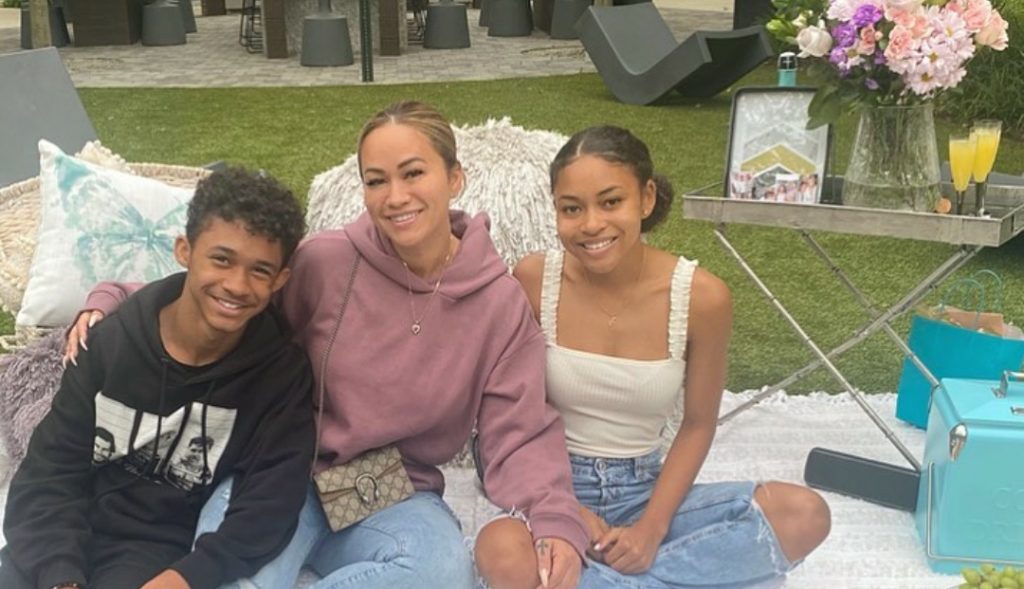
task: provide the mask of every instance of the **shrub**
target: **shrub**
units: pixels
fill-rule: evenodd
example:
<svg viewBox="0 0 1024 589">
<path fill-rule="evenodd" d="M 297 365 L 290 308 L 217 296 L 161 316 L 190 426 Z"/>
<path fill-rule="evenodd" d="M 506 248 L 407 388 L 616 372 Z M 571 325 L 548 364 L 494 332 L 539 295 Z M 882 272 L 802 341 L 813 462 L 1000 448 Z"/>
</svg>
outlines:
<svg viewBox="0 0 1024 589">
<path fill-rule="evenodd" d="M 22 4 L 22 0 L 2 0 L 2 6 L 5 8 L 20 8 Z"/>
<path fill-rule="evenodd" d="M 1004 124 L 1004 131 L 1018 136 L 1024 136 L 1024 72 L 1024 0 L 1002 0 L 994 3 L 1008 23 L 1009 46 L 1002 52 L 985 50 L 972 60 L 968 67 L 968 74 L 958 88 L 943 100 L 940 107 L 947 116 L 965 122 L 983 118 L 1001 119 Z"/>
</svg>

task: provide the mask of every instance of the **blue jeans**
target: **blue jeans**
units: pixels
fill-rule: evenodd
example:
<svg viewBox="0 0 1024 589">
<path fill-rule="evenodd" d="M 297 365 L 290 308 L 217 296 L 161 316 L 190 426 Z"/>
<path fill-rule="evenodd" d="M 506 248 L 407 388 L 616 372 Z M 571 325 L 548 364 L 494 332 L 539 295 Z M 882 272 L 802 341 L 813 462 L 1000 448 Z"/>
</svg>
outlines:
<svg viewBox="0 0 1024 589">
<path fill-rule="evenodd" d="M 251 578 L 227 584 L 221 589 L 289 589 L 294 587 L 302 566 L 308 565 L 323 578 L 310 589 L 390 589 L 396 587 L 430 587 L 457 589 L 474 588 L 474 575 L 471 555 L 464 542 L 459 522 L 440 496 L 431 492 L 418 492 L 408 499 L 371 515 L 362 521 L 336 533 L 331 533 L 314 487 L 311 483 L 293 538 L 283 552 Z M 230 499 L 231 479 L 220 485 L 202 510 L 196 535 L 216 530 L 223 520 Z"/>
<path fill-rule="evenodd" d="M 589 561 L 581 579 L 579 589 L 627 588 L 632 589 L 725 589 L 778 586 L 794 565 L 787 560 L 769 523 L 753 497 L 757 484 L 751 481 L 694 485 L 677 510 L 650 569 L 638 575 L 625 575 L 600 562 Z M 579 502 L 614 527 L 628 526 L 637 521 L 646 507 L 661 469 L 661 455 L 657 452 L 633 459 L 592 458 L 570 455 L 574 488 Z"/>
</svg>

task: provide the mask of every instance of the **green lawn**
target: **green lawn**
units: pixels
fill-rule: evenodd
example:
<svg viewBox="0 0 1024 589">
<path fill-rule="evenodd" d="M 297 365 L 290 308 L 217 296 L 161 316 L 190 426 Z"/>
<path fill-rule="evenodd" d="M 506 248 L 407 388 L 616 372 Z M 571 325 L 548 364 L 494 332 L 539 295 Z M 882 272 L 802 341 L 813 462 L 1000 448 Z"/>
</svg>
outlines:
<svg viewBox="0 0 1024 589">
<path fill-rule="evenodd" d="M 653 107 L 636 107 L 615 102 L 595 74 L 545 78 L 417 85 L 326 88 L 230 89 L 87 89 L 80 92 L 102 142 L 131 161 L 197 164 L 220 159 L 268 170 L 304 196 L 314 175 L 343 161 L 352 152 L 359 127 L 368 116 L 394 99 L 414 98 L 435 104 L 457 124 L 475 124 L 492 117 L 509 116 L 515 124 L 567 133 L 601 122 L 628 126 L 649 143 L 660 171 L 668 175 L 680 193 L 721 180 L 731 104 L 728 94 L 702 103 L 675 98 Z M 712 237 L 710 224 L 685 221 L 678 213 L 653 236 L 657 244 L 695 259 L 726 280 L 734 292 L 736 316 L 729 387 L 734 390 L 759 387 L 776 381 L 809 361 L 812 357 Z M 817 342 L 827 349 L 846 339 L 861 321 L 856 303 L 834 282 L 796 235 L 786 231 L 736 226 L 729 231 L 743 253 Z M 820 235 L 822 242 L 879 307 L 892 303 L 950 253 L 951 248 L 936 244 L 834 235 Z M 872 392 L 895 390 L 901 364 L 894 346 L 878 334 L 838 362 L 855 385 Z M 984 252 L 966 271 L 987 267 L 1001 273 L 1006 282 L 1006 314 L 1024 320 L 1024 240 L 1018 239 L 997 251 Z M 1024 172 L 1024 143 L 1005 139 L 996 168 L 1008 172 Z M 853 133 L 853 117 L 842 120 L 837 129 L 836 170 L 844 167 Z M 790 388 L 790 392 L 813 390 L 839 391 L 839 386 L 822 372 Z M 772 84 L 774 73 L 767 67 L 751 75 L 743 84 Z M 943 146 L 952 123 L 938 121 L 938 142 Z"/>
</svg>

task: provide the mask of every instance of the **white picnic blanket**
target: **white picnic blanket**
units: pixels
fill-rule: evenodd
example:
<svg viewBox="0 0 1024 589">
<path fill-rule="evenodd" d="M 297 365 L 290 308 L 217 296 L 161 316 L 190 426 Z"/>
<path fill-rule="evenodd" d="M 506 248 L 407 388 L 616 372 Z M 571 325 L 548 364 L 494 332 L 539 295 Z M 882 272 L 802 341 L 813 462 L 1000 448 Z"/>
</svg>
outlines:
<svg viewBox="0 0 1024 589">
<path fill-rule="evenodd" d="M 790 396 L 779 393 L 721 427 L 699 480 L 706 482 L 745 479 L 801 481 L 805 457 L 812 447 L 819 446 L 899 464 L 904 460 L 848 395 L 813 394 L 806 396 Z M 960 585 L 955 577 L 934 574 L 927 568 L 923 551 L 915 533 L 912 515 L 833 494 L 825 494 L 833 514 L 832 533 L 825 543 L 792 574 L 785 584 L 786 589 L 944 589 Z M 466 532 L 474 531 L 489 519 L 493 509 L 477 490 L 472 469 L 455 469 L 446 471 L 447 487 L 445 497 L 462 521 Z M 920 455 L 923 449 L 924 433 L 893 418 L 896 397 L 891 394 L 870 395 L 869 401 L 892 426 L 911 450 Z M 725 393 L 723 412 L 749 398 L 751 393 Z M 0 469 L 6 469 L 6 459 L 0 456 Z M 6 492 L 4 488 L 0 493 L 5 504 Z"/>
</svg>

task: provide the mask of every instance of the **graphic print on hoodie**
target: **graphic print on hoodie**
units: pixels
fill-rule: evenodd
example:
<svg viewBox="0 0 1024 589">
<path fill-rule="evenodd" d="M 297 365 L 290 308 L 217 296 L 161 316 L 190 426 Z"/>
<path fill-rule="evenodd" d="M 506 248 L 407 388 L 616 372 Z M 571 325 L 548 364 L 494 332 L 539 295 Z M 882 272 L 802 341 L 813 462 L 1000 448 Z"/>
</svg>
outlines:
<svg viewBox="0 0 1024 589">
<path fill-rule="evenodd" d="M 307 354 L 292 343 L 287 323 L 271 308 L 250 319 L 237 346 L 218 361 L 199 367 L 183 365 L 169 356 L 159 335 L 159 311 L 181 295 L 186 278 L 183 272 L 145 286 L 90 331 L 89 346 L 65 372 L 49 412 L 33 433 L 26 456 L 12 480 L 3 525 L 8 544 L 0 553 L 3 570 L 12 565 L 35 587 L 47 588 L 70 581 L 90 586 L 93 574 L 126 565 L 179 571 L 192 589 L 212 589 L 255 573 L 289 542 L 305 497 L 315 440 L 311 394 L 312 378 Z M 199 512 L 215 486 L 229 476 L 233 477 L 230 509 L 217 531 L 194 538 Z M 95 589 L 130 589 L 99 586 Z"/>
<path fill-rule="evenodd" d="M 118 464 L 127 471 L 158 484 L 170 484 L 182 490 L 190 491 L 197 485 L 203 486 L 209 483 L 231 435 L 237 414 L 237 410 L 193 402 L 165 417 L 137 410 L 103 395 L 102 391 L 95 396 L 96 424 L 93 464 L 98 467 L 109 463 Z"/>
</svg>

